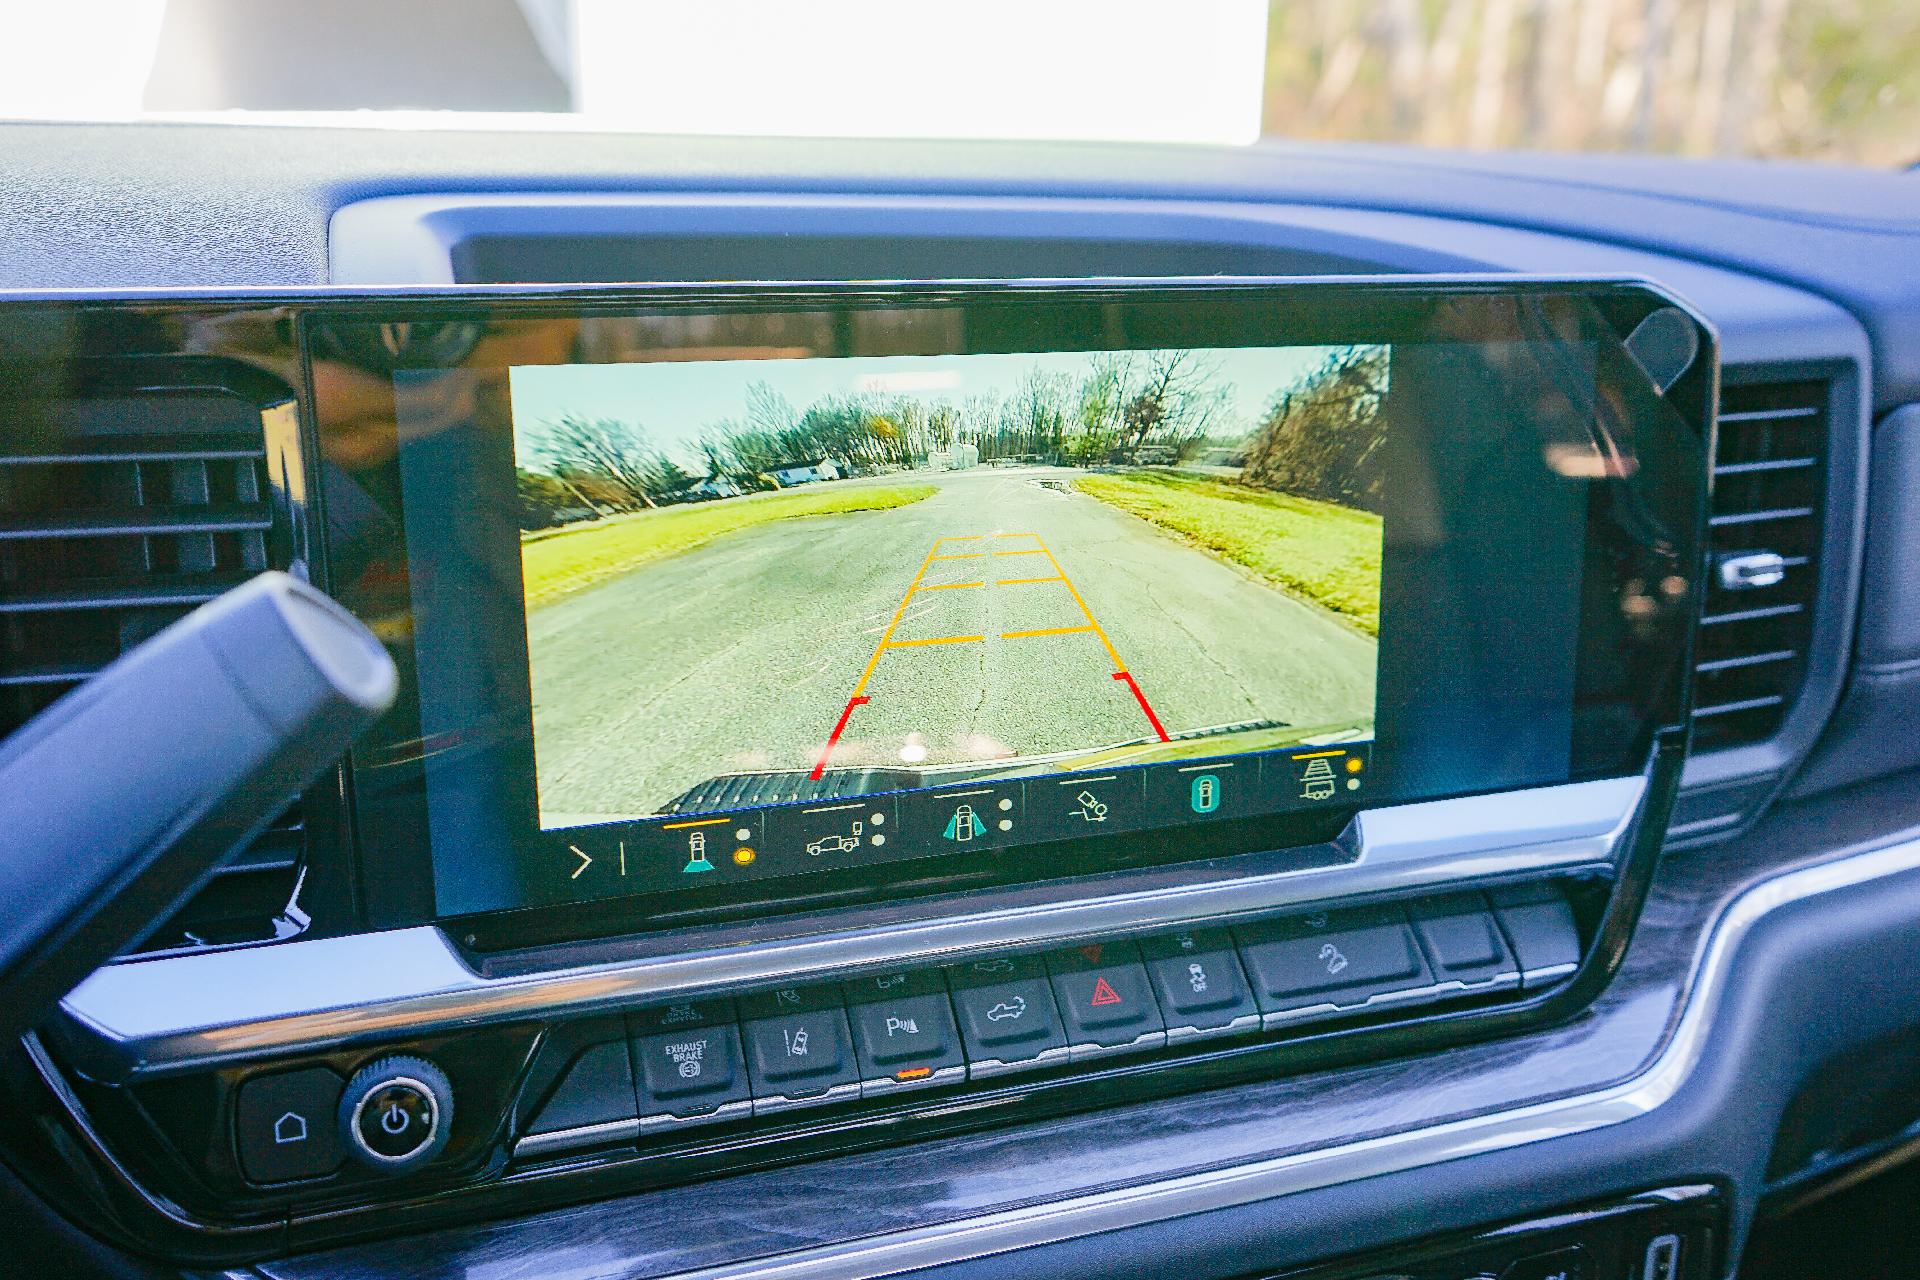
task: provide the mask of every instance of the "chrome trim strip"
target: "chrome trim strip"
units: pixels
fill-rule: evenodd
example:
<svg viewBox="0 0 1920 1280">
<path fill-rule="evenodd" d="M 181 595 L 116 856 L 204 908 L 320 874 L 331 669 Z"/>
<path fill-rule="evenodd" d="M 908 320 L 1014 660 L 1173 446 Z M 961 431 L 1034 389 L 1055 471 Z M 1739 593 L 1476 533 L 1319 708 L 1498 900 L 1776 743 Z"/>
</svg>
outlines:
<svg viewBox="0 0 1920 1280">
<path fill-rule="evenodd" d="M 639 1136 L 641 1129 L 639 1120 L 630 1118 L 530 1135 L 518 1139 L 513 1148 L 513 1159 L 525 1159 L 572 1148 L 633 1140 Z"/>
<path fill-rule="evenodd" d="M 683 1127 L 710 1124 L 743 1117 L 753 1114 L 753 1103 L 750 1098 L 722 1104 L 713 1110 L 692 1115 L 682 1116 L 666 1113 L 658 1113 L 639 1117 L 637 1122 L 642 1133 L 662 1132 Z"/>
<path fill-rule="evenodd" d="M 833 1104 L 837 1102 L 860 1098 L 862 1092 L 862 1082 L 856 1080 L 851 1082 L 832 1086 L 822 1092 L 798 1097 L 780 1095 L 756 1096 L 751 1103 L 752 1114 L 756 1117 L 799 1109 Z"/>
<path fill-rule="evenodd" d="M 533 1014 L 577 1015 L 776 982 L 795 982 L 883 967 L 939 963 L 1008 948 L 1034 949 L 1106 934 L 1139 933 L 1349 896 L 1416 891 L 1481 878 L 1591 865 L 1611 860 L 1641 806 L 1646 779 L 1630 777 L 1362 811 L 1354 821 L 1354 858 L 1331 866 L 1288 866 L 1286 851 L 1187 866 L 1185 882 L 1168 885 L 1169 868 L 1115 873 L 1088 881 L 1085 898 L 1008 904 L 1000 891 L 975 895 L 980 907 L 906 922 L 822 931 L 747 945 L 689 945 L 686 950 L 529 975 L 490 977 L 474 972 L 439 929 L 431 926 L 111 964 L 92 975 L 64 1000 L 53 1030 L 68 1062 L 90 1077 L 111 1083 L 204 1067 L 382 1041 Z"/>
<path fill-rule="evenodd" d="M 1608 1089 L 1400 1133 L 1058 1201 L 758 1259 L 677 1273 L 674 1280 L 865 1280 L 1258 1202 L 1293 1193 L 1436 1165 L 1447 1161 L 1596 1130 L 1646 1115 L 1673 1098 L 1704 1055 L 1708 1031 L 1718 1011 L 1734 954 L 1758 920 L 1777 909 L 1829 892 L 1920 869 L 1920 839 L 1909 840 L 1782 874 L 1750 887 L 1736 898 L 1701 945 L 1687 989 L 1691 994 L 1668 1043 L 1642 1074 Z"/>
<path fill-rule="evenodd" d="M 1168 1045 L 1172 1046 L 1188 1044 L 1197 1041 L 1249 1034 L 1259 1029 L 1262 1021 L 1260 1013 L 1240 1015 L 1229 1022 L 1216 1027 L 1202 1028 L 1191 1026 L 1169 1027 L 1166 1033 Z"/>
<path fill-rule="evenodd" d="M 1034 1057 L 1014 1060 L 988 1059 L 971 1060 L 968 1065 L 969 1078 L 973 1080 L 993 1078 L 1068 1062 L 1069 1049 L 1064 1045 L 1047 1048 Z"/>
<path fill-rule="evenodd" d="M 890 1096 L 905 1092 L 911 1092 L 935 1086 L 963 1082 L 967 1076 L 967 1068 L 963 1065 L 938 1068 L 926 1076 L 904 1081 L 889 1077 L 864 1078 L 860 1083 L 861 1097 L 865 1099 Z"/>
<path fill-rule="evenodd" d="M 1143 1032 L 1130 1041 L 1110 1045 L 1093 1042 L 1068 1043 L 1068 1061 L 1074 1063 L 1080 1063 L 1107 1057 L 1145 1051 L 1164 1047 L 1168 1043 L 1167 1034 L 1164 1029 Z"/>
</svg>

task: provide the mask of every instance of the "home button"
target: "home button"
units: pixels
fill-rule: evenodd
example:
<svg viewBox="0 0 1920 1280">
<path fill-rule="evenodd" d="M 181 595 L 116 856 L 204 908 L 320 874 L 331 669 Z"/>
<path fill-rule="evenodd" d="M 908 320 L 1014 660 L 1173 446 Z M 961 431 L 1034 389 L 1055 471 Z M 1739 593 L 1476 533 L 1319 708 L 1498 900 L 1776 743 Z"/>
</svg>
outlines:
<svg viewBox="0 0 1920 1280">
<path fill-rule="evenodd" d="M 379 1059 L 354 1074 L 338 1104 L 339 1129 L 348 1149 L 363 1163 L 386 1172 L 403 1173 L 432 1160 L 445 1147 L 452 1118 L 452 1090 L 445 1074 L 427 1060 L 404 1055 Z"/>
<path fill-rule="evenodd" d="M 341 1077 L 323 1066 L 250 1078 L 239 1087 L 235 1112 L 236 1149 L 243 1174 L 251 1183 L 269 1184 L 321 1177 L 335 1172 L 344 1156 L 333 1123 L 342 1093 Z"/>
</svg>

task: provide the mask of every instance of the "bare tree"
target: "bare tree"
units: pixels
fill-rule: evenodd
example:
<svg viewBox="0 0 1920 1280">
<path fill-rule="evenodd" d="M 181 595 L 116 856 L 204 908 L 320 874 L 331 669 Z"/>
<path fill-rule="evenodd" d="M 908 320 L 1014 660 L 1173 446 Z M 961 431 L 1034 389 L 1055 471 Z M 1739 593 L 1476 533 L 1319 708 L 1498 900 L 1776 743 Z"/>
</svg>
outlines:
<svg viewBox="0 0 1920 1280">
<path fill-rule="evenodd" d="M 662 477 L 659 463 L 663 460 L 648 448 L 643 429 L 636 424 L 605 418 L 591 418 L 570 414 L 544 424 L 535 452 L 550 473 L 564 481 L 593 480 L 607 484 L 632 503 L 653 507 Z"/>
<path fill-rule="evenodd" d="M 1378 511 L 1383 476 L 1377 452 L 1385 431 L 1380 412 L 1387 388 L 1388 358 L 1384 347 L 1354 347 L 1337 350 L 1303 380 L 1276 398 L 1249 441 L 1242 480 L 1251 486 Z"/>
</svg>

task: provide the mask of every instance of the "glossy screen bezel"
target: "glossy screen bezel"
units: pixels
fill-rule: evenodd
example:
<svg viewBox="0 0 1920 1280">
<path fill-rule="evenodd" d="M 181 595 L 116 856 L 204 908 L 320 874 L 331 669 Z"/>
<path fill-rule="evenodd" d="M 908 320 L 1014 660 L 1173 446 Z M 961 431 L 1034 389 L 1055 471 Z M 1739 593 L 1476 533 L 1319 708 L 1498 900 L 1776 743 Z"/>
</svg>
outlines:
<svg viewBox="0 0 1920 1280">
<path fill-rule="evenodd" d="M 1602 365 L 1600 398 L 1624 405 L 1652 396 L 1651 383 L 1639 388 L 1619 345 L 1641 318 L 1675 301 L 1641 282 L 1353 280 L 1203 281 L 687 286 L 422 296 L 329 303 L 301 314 L 300 329 L 310 340 L 317 327 L 370 326 L 394 321 L 452 323 L 666 311 L 710 312 L 963 306 L 1041 317 L 1048 307 L 1101 322 L 1077 348 L 1361 341 L 1390 343 L 1460 337 L 1462 317 L 1470 315 L 1486 340 L 1596 341 L 1613 353 Z M 887 867 L 762 882 L 752 896 L 717 893 L 700 900 L 654 893 L 446 918 L 463 942 L 482 949 L 887 899 L 1326 841 L 1352 818 L 1350 808 L 1047 845 L 1043 869 L 1009 857 L 987 870 L 954 858 L 929 858 Z M 400 820 L 365 803 L 368 788 L 360 787 L 361 880 L 371 924 L 407 924 L 435 918 L 424 812 Z M 1687 628 L 1681 628 L 1662 647 L 1637 687 L 1645 692 L 1634 749 L 1643 760 L 1657 732 L 1685 722 Z M 1695 322 L 1708 351 L 1662 398 L 1692 430 L 1671 452 L 1704 458 L 1710 431 L 1715 376 L 1710 331 Z M 1679 549 L 1683 562 L 1696 562 L 1705 493 L 1703 475 L 1668 466 L 1654 491 L 1688 545 Z M 362 746 L 355 769 L 405 767 L 381 758 L 405 733 Z M 328 456 L 328 405 L 316 400 L 318 457 Z M 1569 781 L 1633 771 L 1614 759 L 1604 768 L 1572 771 Z M 1203 322 L 1237 306 L 1241 327 L 1226 333 Z M 1254 307 L 1267 327 L 1251 339 L 1243 323 Z M 1000 347 L 1013 350 L 1074 349 L 1056 342 Z M 418 722 L 409 687 L 399 714 Z M 430 354 L 415 367 L 445 367 L 445 356 Z M 334 582 L 335 591 L 356 606 L 350 584 Z M 1660 454 L 1662 441 L 1646 438 L 1638 447 Z"/>
</svg>

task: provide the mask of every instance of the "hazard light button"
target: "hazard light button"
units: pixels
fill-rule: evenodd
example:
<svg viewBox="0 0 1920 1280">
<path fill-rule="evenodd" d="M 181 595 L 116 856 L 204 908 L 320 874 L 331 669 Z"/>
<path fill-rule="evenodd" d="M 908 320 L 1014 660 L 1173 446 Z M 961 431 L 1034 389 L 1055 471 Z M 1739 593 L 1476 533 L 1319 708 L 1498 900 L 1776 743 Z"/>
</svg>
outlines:
<svg viewBox="0 0 1920 1280">
<path fill-rule="evenodd" d="M 1070 1060 L 1079 1061 L 1091 1057 L 1156 1047 L 1166 1044 L 1165 1023 L 1134 943 L 1095 944 L 1047 956 L 1049 974 L 1066 1032 Z"/>
</svg>

